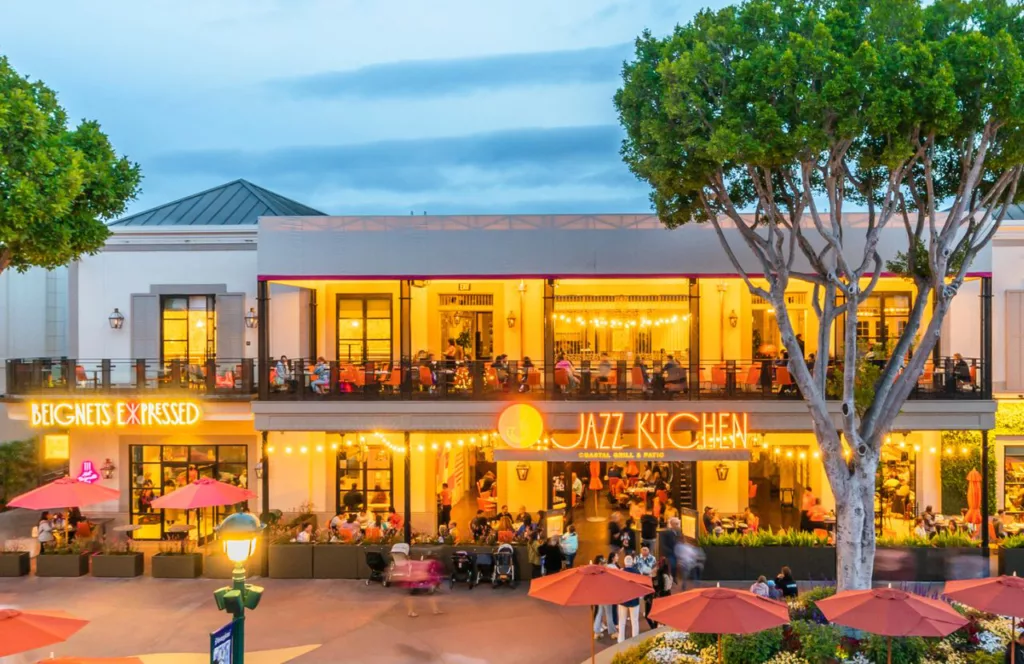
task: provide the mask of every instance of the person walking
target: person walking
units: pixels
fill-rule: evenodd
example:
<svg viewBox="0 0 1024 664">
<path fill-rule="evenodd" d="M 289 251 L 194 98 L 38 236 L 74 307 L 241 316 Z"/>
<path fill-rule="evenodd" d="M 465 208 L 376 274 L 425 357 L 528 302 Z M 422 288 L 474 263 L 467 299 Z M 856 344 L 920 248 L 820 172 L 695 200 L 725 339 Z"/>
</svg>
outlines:
<svg viewBox="0 0 1024 664">
<path fill-rule="evenodd" d="M 37 529 L 37 538 L 40 544 L 41 551 L 51 548 L 55 540 L 53 532 L 53 526 L 51 522 L 50 513 L 45 511 L 41 514 Z"/>
<path fill-rule="evenodd" d="M 639 624 L 640 598 L 635 598 L 622 603 L 618 605 L 618 640 L 620 643 L 625 639 L 626 621 L 630 620 L 631 638 L 635 637 L 639 634 L 640 628 Z M 640 572 L 636 566 L 634 558 L 627 554 L 624 559 L 624 571 L 640 575 Z"/>
<path fill-rule="evenodd" d="M 443 483 L 440 493 L 441 514 L 440 525 L 446 525 L 450 523 L 452 504 L 452 493 L 447 483 Z"/>
<path fill-rule="evenodd" d="M 654 598 L 669 596 L 674 582 L 672 569 L 666 557 L 662 556 L 658 563 L 652 576 L 652 585 L 654 589 L 654 593 L 645 597 L 645 617 L 651 629 L 658 628 L 658 623 L 650 618 L 650 614 Z"/>
<path fill-rule="evenodd" d="M 609 607 L 605 605 L 595 605 L 593 611 L 595 616 L 593 625 L 594 639 L 599 640 L 605 632 L 614 639 L 616 636 L 615 631 L 615 625 L 612 613 L 608 611 Z M 602 555 L 597 555 L 591 564 L 598 565 L 606 565 L 605 559 Z"/>
<path fill-rule="evenodd" d="M 678 570 L 678 560 L 676 556 L 676 548 L 681 536 L 681 521 L 674 517 L 667 520 L 668 527 L 661 532 L 658 537 L 659 550 L 661 554 L 668 562 L 673 580 L 676 578 Z"/>
<path fill-rule="evenodd" d="M 569 525 L 566 532 L 561 537 L 561 549 L 565 559 L 566 568 L 572 568 L 578 551 L 578 537 L 574 525 Z"/>
</svg>

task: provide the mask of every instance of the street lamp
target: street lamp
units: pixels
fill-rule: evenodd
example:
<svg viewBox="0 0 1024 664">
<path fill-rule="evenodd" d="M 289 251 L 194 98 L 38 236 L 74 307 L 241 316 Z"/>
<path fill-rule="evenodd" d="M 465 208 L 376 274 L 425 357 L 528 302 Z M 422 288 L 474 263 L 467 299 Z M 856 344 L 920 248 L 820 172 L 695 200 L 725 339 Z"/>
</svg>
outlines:
<svg viewBox="0 0 1024 664">
<path fill-rule="evenodd" d="M 257 541 L 264 528 L 256 516 L 240 512 L 227 516 L 215 530 L 217 535 L 223 543 L 225 554 L 234 564 L 232 576 L 232 585 L 221 588 L 213 592 L 218 609 L 225 611 L 232 615 L 232 664 L 244 664 L 244 615 L 245 609 L 256 610 L 263 593 L 262 587 L 245 583 L 245 563 L 255 551 Z"/>
</svg>

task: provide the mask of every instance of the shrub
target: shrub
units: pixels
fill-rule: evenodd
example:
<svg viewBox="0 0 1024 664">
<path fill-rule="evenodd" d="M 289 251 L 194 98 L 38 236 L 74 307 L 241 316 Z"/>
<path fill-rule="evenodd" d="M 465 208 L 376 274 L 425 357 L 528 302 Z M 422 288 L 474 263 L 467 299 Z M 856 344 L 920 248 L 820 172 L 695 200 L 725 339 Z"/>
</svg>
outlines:
<svg viewBox="0 0 1024 664">
<path fill-rule="evenodd" d="M 898 637 L 892 639 L 892 664 L 917 664 L 925 654 L 927 649 L 926 642 L 921 637 Z M 870 635 L 861 642 L 861 650 L 870 662 L 886 662 L 888 642 L 886 637 L 875 635 Z"/>
<path fill-rule="evenodd" d="M 797 621 L 792 624 L 792 630 L 799 642 L 799 652 L 802 657 L 811 662 L 824 662 L 835 656 L 842 639 L 840 628 L 831 624 L 817 624 L 805 621 Z M 816 611 L 816 608 L 810 609 Z"/>
<path fill-rule="evenodd" d="M 980 546 L 979 542 L 973 539 L 968 535 L 961 532 L 955 532 L 946 531 L 936 534 L 930 541 L 931 546 L 939 548 L 953 548 L 976 547 Z"/>
<path fill-rule="evenodd" d="M 748 662 L 752 664 L 760 664 L 766 662 L 782 650 L 783 636 L 782 627 L 745 635 L 725 635 L 722 640 L 722 648 L 725 661 L 732 662 Z"/>
<path fill-rule="evenodd" d="M 1015 549 L 1024 548 L 1024 535 L 1019 534 L 1008 537 L 1000 542 L 1000 546 L 1005 549 Z"/>
</svg>

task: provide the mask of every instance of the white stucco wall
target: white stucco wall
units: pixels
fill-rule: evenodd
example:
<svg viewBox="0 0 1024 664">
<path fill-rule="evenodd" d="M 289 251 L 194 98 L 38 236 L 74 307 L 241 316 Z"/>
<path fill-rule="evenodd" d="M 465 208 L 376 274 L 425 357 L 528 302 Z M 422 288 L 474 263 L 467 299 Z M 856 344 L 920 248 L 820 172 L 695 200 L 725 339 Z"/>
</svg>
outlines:
<svg viewBox="0 0 1024 664">
<path fill-rule="evenodd" d="M 1006 323 L 1005 314 L 1006 292 L 1012 290 L 1024 290 L 1024 272 L 1021 268 L 1024 263 L 1024 237 L 1016 237 L 1023 235 L 1024 226 L 1012 226 L 1001 230 L 993 251 L 993 296 L 992 300 L 993 322 L 993 381 L 996 392 L 1004 388 L 1006 381 Z"/>
</svg>

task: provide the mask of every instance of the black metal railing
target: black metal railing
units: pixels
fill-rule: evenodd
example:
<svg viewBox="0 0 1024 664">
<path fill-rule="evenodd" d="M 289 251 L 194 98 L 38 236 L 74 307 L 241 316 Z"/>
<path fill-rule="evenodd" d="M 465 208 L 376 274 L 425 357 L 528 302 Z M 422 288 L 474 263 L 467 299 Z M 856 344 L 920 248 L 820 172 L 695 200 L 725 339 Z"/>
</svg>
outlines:
<svg viewBox="0 0 1024 664">
<path fill-rule="evenodd" d="M 91 360 L 60 358 L 9 359 L 6 365 L 7 395 L 22 395 L 69 394 L 73 395 L 122 393 L 139 393 L 151 391 L 184 391 L 201 393 L 207 396 L 250 398 L 256 393 L 256 362 L 253 358 L 233 359 L 210 359 L 200 362 L 181 360 L 158 361 L 142 359 L 109 359 Z"/>
</svg>

